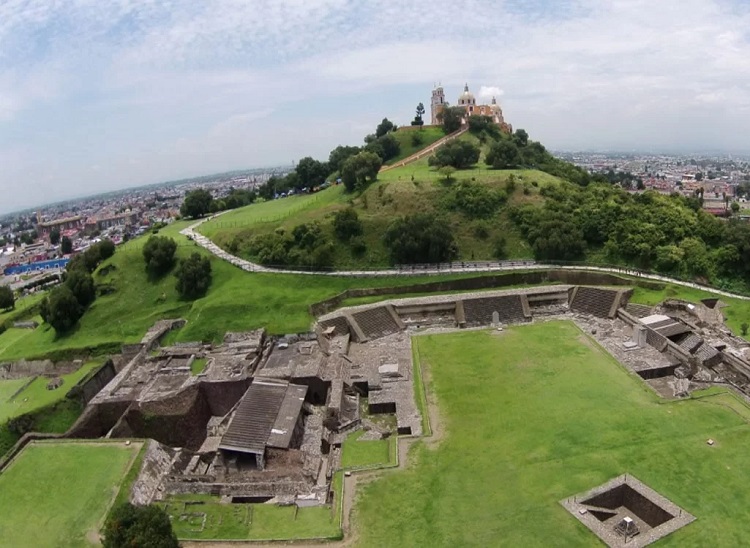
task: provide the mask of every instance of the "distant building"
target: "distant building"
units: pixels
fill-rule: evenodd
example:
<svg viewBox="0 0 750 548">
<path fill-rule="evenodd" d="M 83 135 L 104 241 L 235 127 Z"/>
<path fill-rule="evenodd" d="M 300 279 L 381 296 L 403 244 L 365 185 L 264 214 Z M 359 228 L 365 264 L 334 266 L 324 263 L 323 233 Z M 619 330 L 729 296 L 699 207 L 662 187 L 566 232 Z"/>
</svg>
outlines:
<svg viewBox="0 0 750 548">
<path fill-rule="evenodd" d="M 82 229 L 84 225 L 81 217 L 77 216 L 54 220 L 45 222 L 41 220 L 41 216 L 38 216 L 37 229 L 37 233 L 39 237 L 49 239 L 49 235 L 53 230 L 57 229 L 61 234 L 66 231 L 78 231 Z"/>
<path fill-rule="evenodd" d="M 500 126 L 502 130 L 508 133 L 512 132 L 512 126 L 505 122 L 501 107 L 498 105 L 495 97 L 493 97 L 490 105 L 484 104 L 477 105 L 475 96 L 469 91 L 468 84 L 465 83 L 464 92 L 459 96 L 457 106 L 463 108 L 466 114 L 461 123 L 467 124 L 469 116 L 486 116 L 491 118 L 494 123 Z M 431 106 L 431 124 L 436 125 L 440 124 L 440 113 L 451 105 L 445 99 L 444 91 L 442 86 L 438 86 L 432 91 Z"/>
</svg>

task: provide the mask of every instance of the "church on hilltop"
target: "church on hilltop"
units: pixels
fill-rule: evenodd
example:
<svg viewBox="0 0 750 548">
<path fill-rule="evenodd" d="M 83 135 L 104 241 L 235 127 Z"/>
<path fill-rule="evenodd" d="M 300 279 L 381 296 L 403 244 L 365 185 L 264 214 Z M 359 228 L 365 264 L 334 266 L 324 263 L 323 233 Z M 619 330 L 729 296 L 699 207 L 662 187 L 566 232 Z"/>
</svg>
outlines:
<svg viewBox="0 0 750 548">
<path fill-rule="evenodd" d="M 493 97 L 490 105 L 484 104 L 477 105 L 475 96 L 469 90 L 468 84 L 465 84 L 463 93 L 459 96 L 458 101 L 456 106 L 464 109 L 466 113 L 462 121 L 463 124 L 468 123 L 468 116 L 487 116 L 491 118 L 495 124 L 499 125 L 504 132 L 512 133 L 512 126 L 505 122 L 501 107 L 498 105 L 495 97 Z M 446 108 L 451 106 L 445 99 L 445 95 L 443 86 L 439 85 L 432 90 L 431 107 L 431 124 L 436 125 L 440 124 L 440 113 Z"/>
</svg>

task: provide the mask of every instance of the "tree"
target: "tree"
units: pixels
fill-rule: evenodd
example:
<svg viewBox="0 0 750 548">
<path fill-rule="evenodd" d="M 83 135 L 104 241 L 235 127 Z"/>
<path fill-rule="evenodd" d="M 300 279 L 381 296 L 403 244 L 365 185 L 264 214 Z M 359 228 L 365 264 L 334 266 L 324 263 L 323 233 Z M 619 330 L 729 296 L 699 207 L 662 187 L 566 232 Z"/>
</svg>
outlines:
<svg viewBox="0 0 750 548">
<path fill-rule="evenodd" d="M 6 310 L 14 308 L 15 304 L 15 297 L 13 292 L 10 286 L 6 285 L 0 287 L 0 309 Z"/>
<path fill-rule="evenodd" d="M 747 324 L 749 323 L 743 322 L 740 327 L 742 337 L 747 336 L 750 325 Z"/>
<path fill-rule="evenodd" d="M 457 257 L 458 252 L 452 233 L 447 223 L 431 214 L 423 213 L 399 218 L 392 222 L 384 234 L 384 242 L 390 253 L 391 260 L 394 264 L 437 263 L 449 261 Z"/>
<path fill-rule="evenodd" d="M 513 135 L 513 140 L 518 147 L 525 147 L 528 143 L 529 136 L 527 132 L 523 129 L 518 128 Z"/>
<path fill-rule="evenodd" d="M 211 193 L 205 189 L 200 188 L 187 193 L 183 202 L 180 208 L 180 213 L 183 217 L 190 218 L 199 218 L 209 213 L 213 199 Z"/>
<path fill-rule="evenodd" d="M 363 233 L 363 227 L 361 222 L 355 209 L 350 207 L 345 209 L 340 210 L 335 213 L 333 223 L 334 231 L 338 239 L 342 241 L 347 242 L 353 238 L 359 236 Z"/>
<path fill-rule="evenodd" d="M 496 169 L 511 169 L 517 167 L 521 161 L 521 156 L 517 144 L 513 141 L 507 139 L 503 139 L 496 142 L 492 143 L 485 157 L 485 163 Z"/>
<path fill-rule="evenodd" d="M 452 177 L 456 170 L 456 168 L 450 165 L 442 166 L 438 171 L 444 178 L 446 184 L 450 184 L 453 180 Z"/>
<path fill-rule="evenodd" d="M 71 241 L 69 237 L 65 236 L 63 236 L 61 240 L 61 250 L 64 255 L 66 255 L 72 253 L 73 249 L 72 241 Z"/>
<path fill-rule="evenodd" d="M 739 212 L 741 208 L 739 203 L 737 201 L 733 201 L 731 204 L 731 210 L 734 215 L 737 215 Z"/>
<path fill-rule="evenodd" d="M 186 259 L 181 260 L 176 272 L 177 282 L 176 288 L 182 299 L 194 299 L 205 295 L 212 281 L 212 276 L 211 263 L 208 257 L 200 255 L 199 253 L 193 253 Z"/>
<path fill-rule="evenodd" d="M 481 152 L 480 147 L 469 141 L 459 140 L 451 140 L 436 150 L 434 155 L 427 160 L 430 166 L 444 167 L 442 166 L 451 166 L 457 169 L 465 169 L 470 167 L 478 161 Z"/>
<path fill-rule="evenodd" d="M 376 128 L 375 137 L 379 138 L 383 136 L 392 131 L 396 131 L 396 126 L 392 122 L 385 117 L 381 122 Z"/>
<path fill-rule="evenodd" d="M 176 536 L 173 531 L 169 516 L 160 506 L 152 505 L 142 507 L 133 505 L 129 503 L 123 503 L 113 509 L 104 527 L 103 548 L 112 548 L 142 547 L 157 548 L 178 548 L 179 544 Z"/>
<path fill-rule="evenodd" d="M 327 163 L 318 161 L 310 157 L 305 157 L 299 161 L 295 169 L 300 181 L 303 186 L 310 187 L 317 186 L 323 183 L 329 174 L 329 167 Z"/>
<path fill-rule="evenodd" d="M 49 238 L 50 238 L 50 243 L 53 245 L 58 245 L 60 241 L 61 237 L 61 235 L 59 229 L 54 228 L 56 229 L 51 230 Z"/>
<path fill-rule="evenodd" d="M 454 132 L 461 128 L 462 121 L 466 113 L 464 109 L 460 107 L 446 107 L 438 113 L 438 119 L 441 123 L 445 132 L 449 134 Z"/>
<path fill-rule="evenodd" d="M 75 325 L 82 315 L 83 310 L 77 299 L 70 289 L 64 284 L 53 289 L 50 293 L 46 307 L 46 320 L 55 330 L 58 334 L 66 332 Z"/>
<path fill-rule="evenodd" d="M 65 284 L 71 291 L 76 298 L 81 307 L 86 307 L 94 301 L 96 297 L 96 292 L 92 276 L 86 271 L 82 269 L 74 269 L 66 274 Z"/>
<path fill-rule="evenodd" d="M 347 159 L 344 163 L 341 169 L 342 179 L 347 191 L 362 190 L 367 184 L 376 180 L 378 172 L 382 164 L 382 160 L 378 155 L 367 151 L 363 151 Z"/>
<path fill-rule="evenodd" d="M 146 264 L 146 269 L 149 274 L 153 276 L 158 276 L 162 275 L 171 269 L 175 261 L 174 257 L 177 245 L 174 239 L 164 236 L 151 236 L 146 243 L 143 249 L 143 254 Z"/>
<path fill-rule="evenodd" d="M 109 239 L 105 239 L 95 245 L 97 245 L 99 249 L 99 254 L 100 262 L 105 260 L 109 258 L 114 255 L 115 251 L 115 244 Z"/>
<path fill-rule="evenodd" d="M 425 113 L 425 107 L 421 101 L 416 108 L 416 115 L 414 119 L 411 123 L 412 126 L 423 126 L 424 122 L 423 120 L 423 116 Z"/>
<path fill-rule="evenodd" d="M 342 165 L 348 158 L 357 154 L 361 151 L 361 148 L 356 146 L 338 146 L 330 152 L 328 163 L 331 172 L 336 172 L 341 170 Z"/>
<path fill-rule="evenodd" d="M 702 180 L 704 176 L 702 172 L 697 172 L 695 175 L 695 181 L 700 181 Z"/>
</svg>

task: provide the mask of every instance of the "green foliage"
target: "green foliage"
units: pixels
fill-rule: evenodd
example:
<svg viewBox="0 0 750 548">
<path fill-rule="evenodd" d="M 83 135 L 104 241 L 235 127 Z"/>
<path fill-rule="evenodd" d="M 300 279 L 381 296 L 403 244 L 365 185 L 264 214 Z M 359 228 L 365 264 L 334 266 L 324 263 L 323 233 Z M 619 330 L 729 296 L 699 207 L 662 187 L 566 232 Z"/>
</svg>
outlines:
<svg viewBox="0 0 750 548">
<path fill-rule="evenodd" d="M 517 144 L 513 141 L 508 139 L 502 139 L 492 143 L 486 155 L 485 163 L 495 169 L 510 169 L 518 167 L 522 160 Z"/>
<path fill-rule="evenodd" d="M 72 253 L 73 249 L 72 241 L 71 241 L 69 237 L 65 236 L 63 236 L 61 242 L 61 249 L 62 253 L 66 255 Z"/>
<path fill-rule="evenodd" d="M 480 115 L 476 116 L 469 116 L 468 121 L 469 131 L 477 135 L 483 135 L 487 137 L 494 138 L 499 137 L 501 130 L 498 125 L 494 123 L 492 117 Z"/>
<path fill-rule="evenodd" d="M 104 529 L 103 548 L 124 548 L 138 546 L 146 546 L 156 548 L 178 548 L 179 544 L 173 531 L 169 517 L 160 507 L 153 505 L 142 507 L 126 503 L 114 508 L 108 517 Z"/>
<path fill-rule="evenodd" d="M 329 156 L 328 165 L 332 173 L 333 172 L 339 172 L 341 169 L 343 164 L 348 158 L 357 154 L 361 151 L 361 148 L 356 146 L 338 146 L 330 152 Z"/>
<path fill-rule="evenodd" d="M 457 169 L 466 169 L 477 163 L 481 150 L 476 144 L 466 140 L 455 139 L 448 142 L 436 150 L 434 155 L 429 158 L 428 163 L 431 166 L 443 167 L 444 166 L 451 166 Z"/>
<path fill-rule="evenodd" d="M 92 303 L 96 297 L 96 291 L 93 279 L 91 275 L 88 271 L 81 269 L 75 269 L 67 273 L 65 280 L 65 284 L 70 290 L 82 308 L 83 310 Z"/>
<path fill-rule="evenodd" d="M 743 322 L 740 327 L 741 327 L 741 335 L 744 336 L 742 337 L 747 336 L 750 326 L 747 322 Z"/>
<path fill-rule="evenodd" d="M 0 309 L 6 310 L 13 309 L 15 305 L 15 296 L 10 286 L 9 285 L 0 286 Z"/>
<path fill-rule="evenodd" d="M 177 278 L 176 290 L 182 299 L 194 299 L 203 296 L 207 292 L 212 280 L 211 262 L 209 258 L 193 252 L 188 258 L 181 260 L 175 274 Z"/>
<path fill-rule="evenodd" d="M 330 173 L 329 165 L 327 163 L 318 161 L 310 157 L 305 157 L 299 161 L 295 169 L 300 182 L 303 187 L 311 188 L 322 184 Z"/>
<path fill-rule="evenodd" d="M 446 165 L 439 168 L 439 172 L 444 178 L 446 184 L 449 184 L 453 182 L 453 176 L 456 171 L 456 168 L 450 165 Z"/>
<path fill-rule="evenodd" d="M 107 259 L 113 255 L 115 251 L 115 245 L 111 240 L 107 239 L 93 244 L 84 252 L 72 258 L 66 267 L 67 272 L 71 272 L 75 270 L 82 270 L 86 272 L 92 273 L 102 261 Z"/>
<path fill-rule="evenodd" d="M 79 303 L 76 297 L 66 285 L 62 285 L 52 289 L 49 295 L 48 300 L 44 306 L 44 316 L 46 321 L 54 328 L 57 333 L 64 333 L 71 329 L 83 315 L 83 308 Z"/>
<path fill-rule="evenodd" d="M 187 193 L 183 202 L 180 208 L 181 215 L 186 218 L 199 218 L 210 212 L 213 199 L 212 195 L 207 189 L 199 188 Z"/>
<path fill-rule="evenodd" d="M 391 223 L 384 235 L 384 242 L 389 251 L 391 260 L 394 264 L 439 263 L 454 260 L 457 256 L 457 248 L 451 231 L 444 221 L 428 214 L 416 214 L 396 219 Z"/>
<path fill-rule="evenodd" d="M 283 266 L 292 268 L 318 270 L 329 268 L 333 262 L 333 245 L 318 222 L 296 225 L 290 234 L 281 228 L 272 233 L 256 236 L 250 241 L 249 248 L 250 253 L 261 264 L 268 266 L 279 267 Z"/>
<path fill-rule="evenodd" d="M 59 229 L 55 228 L 56 229 L 52 229 L 49 236 L 50 242 L 53 245 L 57 245 L 60 243 L 61 235 Z"/>
<path fill-rule="evenodd" d="M 392 133 L 388 133 L 372 141 L 365 146 L 365 150 L 377 154 L 383 162 L 385 162 L 399 155 L 400 151 L 400 143 Z"/>
<path fill-rule="evenodd" d="M 411 123 L 412 126 L 423 126 L 424 122 L 423 120 L 423 116 L 425 113 L 425 109 L 424 105 L 421 101 L 416 108 L 416 114 L 414 119 Z"/>
<path fill-rule="evenodd" d="M 376 138 L 380 138 L 392 131 L 395 131 L 397 128 L 391 121 L 386 118 L 385 117 L 377 127 L 375 134 Z"/>
<path fill-rule="evenodd" d="M 438 119 L 441 123 L 446 134 L 452 133 L 461 128 L 462 120 L 465 115 L 465 110 L 460 107 L 447 107 L 438 113 Z"/>
<path fill-rule="evenodd" d="M 499 236 L 494 240 L 493 251 L 493 255 L 495 259 L 500 260 L 504 260 L 508 258 L 506 240 L 503 236 Z"/>
<path fill-rule="evenodd" d="M 146 269 L 149 274 L 156 277 L 163 275 L 171 269 L 175 262 L 175 253 L 177 245 L 174 239 L 166 236 L 150 236 L 143 248 L 143 255 L 146 265 Z"/>
<path fill-rule="evenodd" d="M 413 132 L 412 131 L 411 139 L 411 143 L 413 147 L 417 147 L 423 144 L 424 142 L 424 138 L 421 132 L 417 131 Z"/>
<path fill-rule="evenodd" d="M 506 200 L 507 196 L 503 190 L 495 189 L 482 184 L 470 181 L 461 181 L 450 188 L 444 199 L 444 206 L 449 210 L 455 210 L 461 212 L 470 218 L 487 218 L 493 215 Z"/>
<path fill-rule="evenodd" d="M 334 215 L 333 224 L 334 232 L 340 241 L 347 242 L 354 238 L 362 235 L 363 231 L 363 226 L 355 209 L 351 207 L 337 211 Z"/>
<path fill-rule="evenodd" d="M 341 171 L 342 179 L 348 192 L 352 192 L 356 190 L 362 190 L 370 183 L 376 180 L 378 172 L 382 164 L 381 158 L 373 152 L 363 151 L 345 160 L 342 166 Z"/>
</svg>

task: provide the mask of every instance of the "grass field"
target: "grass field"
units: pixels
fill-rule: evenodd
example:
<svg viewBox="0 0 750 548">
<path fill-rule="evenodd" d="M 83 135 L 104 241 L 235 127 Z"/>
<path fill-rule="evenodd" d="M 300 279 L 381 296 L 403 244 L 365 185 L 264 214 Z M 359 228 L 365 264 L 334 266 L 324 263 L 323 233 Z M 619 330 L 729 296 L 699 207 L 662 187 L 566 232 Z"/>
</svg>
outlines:
<svg viewBox="0 0 750 548">
<path fill-rule="evenodd" d="M 265 540 L 316 539 L 332 539 L 341 537 L 341 530 L 335 510 L 330 506 L 324 506 L 305 508 L 260 504 L 226 504 L 219 502 L 219 498 L 208 495 L 187 495 L 172 497 L 162 505 L 171 516 L 175 532 L 180 539 L 210 539 Z"/>
<path fill-rule="evenodd" d="M 360 430 L 349 435 L 342 445 L 341 469 L 358 469 L 371 468 L 382 466 L 395 465 L 397 437 L 394 435 L 382 440 L 365 440 L 363 441 L 359 439 L 365 432 Z"/>
<path fill-rule="evenodd" d="M 750 410 L 734 396 L 714 389 L 705 397 L 665 403 L 569 322 L 552 322 L 508 329 L 503 332 L 484 331 L 415 337 L 422 363 L 430 368 L 431 390 L 438 401 L 443 437 L 436 448 L 419 442 L 412 448 L 409 467 L 367 484 L 359 496 L 353 521 L 363 546 L 518 546 L 599 546 L 599 541 L 559 505 L 558 500 L 598 485 L 622 473 L 631 473 L 697 517 L 697 521 L 660 542 L 661 546 L 734 546 L 744 544 L 750 515 L 750 493 L 742 487 L 750 478 L 745 459 L 750 449 Z M 717 441 L 713 447 L 706 445 L 708 437 Z"/>
<path fill-rule="evenodd" d="M 50 379 L 45 377 L 37 377 L 20 393 L 10 400 L 10 398 L 20 387 L 29 382 L 29 379 L 11 380 L 0 380 L 0 423 L 4 423 L 9 418 L 23 414 L 32 412 L 61 400 L 73 386 L 95 368 L 101 365 L 97 360 L 85 364 L 76 371 L 62 376 L 63 384 L 60 388 L 48 391 L 46 387 Z"/>
<path fill-rule="evenodd" d="M 94 544 L 105 513 L 133 459 L 139 448 L 138 444 L 127 446 L 122 443 L 106 443 L 34 442 L 25 448 L 0 477 L 0 545 L 11 547 L 76 547 Z"/>
<path fill-rule="evenodd" d="M 190 223 L 182 220 L 163 229 L 159 233 L 175 238 L 178 243 L 177 257 L 185 257 L 194 252 L 211 257 L 213 283 L 206 296 L 194 301 L 180 301 L 175 286 L 175 278 L 170 273 L 156 281 L 149 280 L 144 269 L 142 250 L 146 237 L 132 241 L 118 248 L 114 256 L 103 264 L 102 269 L 113 265 L 115 269 L 103 276 L 101 270 L 94 275 L 95 283 L 110 285 L 116 292 L 98 298 L 71 333 L 59 338 L 47 324 L 26 332 L 20 339 L 15 328 L 0 334 L 0 361 L 56 354 L 67 359 L 67 354 L 119 352 L 120 344 L 138 342 L 157 319 L 184 317 L 189 323 L 182 330 L 171 334 L 171 341 L 213 340 L 220 341 L 226 331 L 246 330 L 264 327 L 272 333 L 285 333 L 307 331 L 313 319 L 308 310 L 309 304 L 332 296 L 348 288 L 393 286 L 437 280 L 438 278 L 425 276 L 367 279 L 298 275 L 251 274 L 215 257 L 180 235 L 179 231 Z M 442 279 L 461 277 L 453 274 Z"/>
<path fill-rule="evenodd" d="M 426 126 L 419 128 L 406 126 L 391 134 L 399 143 L 400 147 L 400 151 L 398 155 L 385 164 L 394 164 L 407 157 L 431 145 L 442 138 L 446 135 L 441 126 Z M 420 144 L 414 145 L 412 139 L 415 134 L 419 135 L 421 140 Z"/>
</svg>

